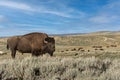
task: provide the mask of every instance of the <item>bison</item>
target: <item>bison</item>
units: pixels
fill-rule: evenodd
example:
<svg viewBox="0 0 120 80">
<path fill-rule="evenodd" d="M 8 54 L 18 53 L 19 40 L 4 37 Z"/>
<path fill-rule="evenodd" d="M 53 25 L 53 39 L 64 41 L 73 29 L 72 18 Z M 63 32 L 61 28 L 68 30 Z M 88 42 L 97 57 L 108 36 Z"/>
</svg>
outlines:
<svg viewBox="0 0 120 80">
<path fill-rule="evenodd" d="M 31 33 L 20 36 L 16 36 L 8 38 L 7 43 L 7 49 L 10 49 L 11 50 L 11 54 L 12 58 L 15 58 L 16 52 L 17 51 L 21 52 L 22 53 L 32 53 L 32 56 L 37 56 L 42 55 L 46 53 L 49 53 L 51 57 L 52 55 L 53 57 L 53 53 L 55 50 L 55 39 L 53 37 L 49 37 L 47 34 L 43 33 L 33 32 L 35 33 Z"/>
</svg>

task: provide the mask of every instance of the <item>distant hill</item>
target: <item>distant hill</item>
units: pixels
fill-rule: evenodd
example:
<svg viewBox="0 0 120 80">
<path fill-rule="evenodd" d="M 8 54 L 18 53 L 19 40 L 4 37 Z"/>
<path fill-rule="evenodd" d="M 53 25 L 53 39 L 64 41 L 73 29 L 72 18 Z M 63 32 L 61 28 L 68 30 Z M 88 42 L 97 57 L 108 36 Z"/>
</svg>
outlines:
<svg viewBox="0 0 120 80">
<path fill-rule="evenodd" d="M 120 35 L 120 31 L 99 31 L 95 32 L 85 33 L 73 33 L 61 34 L 47 34 L 50 36 L 73 36 L 86 35 Z M 0 38 L 6 38 L 11 36 L 0 36 Z M 18 36 L 18 35 L 17 34 L 17 36 Z"/>
<path fill-rule="evenodd" d="M 85 33 L 74 33 L 62 34 L 50 34 L 50 36 L 71 36 L 76 35 L 74 36 L 79 35 L 120 35 L 120 31 L 97 31 L 99 32 L 95 32 Z"/>
<path fill-rule="evenodd" d="M 85 33 L 70 33 L 66 34 L 48 34 L 51 36 L 63 36 L 72 35 L 76 35 L 87 34 Z"/>
<path fill-rule="evenodd" d="M 97 31 L 99 32 L 93 32 L 87 34 L 96 35 L 120 35 L 120 31 Z"/>
<path fill-rule="evenodd" d="M 98 31 L 100 32 L 95 32 L 83 34 L 78 35 L 80 34 L 78 33 L 77 32 L 75 36 L 75 34 L 70 35 L 72 34 L 67 34 L 67 36 L 57 36 L 55 37 L 56 41 L 56 44 L 59 45 L 66 45 L 70 46 L 68 45 L 75 46 L 83 46 L 98 45 L 105 45 L 103 46 L 114 44 L 120 45 L 120 31 Z"/>
</svg>

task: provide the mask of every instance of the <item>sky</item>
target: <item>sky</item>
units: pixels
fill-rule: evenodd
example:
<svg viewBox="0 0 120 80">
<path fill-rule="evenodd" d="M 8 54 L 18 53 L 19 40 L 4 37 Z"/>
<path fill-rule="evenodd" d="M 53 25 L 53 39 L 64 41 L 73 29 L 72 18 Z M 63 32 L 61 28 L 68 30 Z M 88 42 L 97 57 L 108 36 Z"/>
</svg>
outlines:
<svg viewBox="0 0 120 80">
<path fill-rule="evenodd" d="M 49 34 L 59 34 L 78 33 L 86 33 L 100 31 L 119 31 L 120 29 L 120 0 L 0 0 L 0 36 L 7 36 L 20 35 L 32 32 L 43 32 Z"/>
</svg>

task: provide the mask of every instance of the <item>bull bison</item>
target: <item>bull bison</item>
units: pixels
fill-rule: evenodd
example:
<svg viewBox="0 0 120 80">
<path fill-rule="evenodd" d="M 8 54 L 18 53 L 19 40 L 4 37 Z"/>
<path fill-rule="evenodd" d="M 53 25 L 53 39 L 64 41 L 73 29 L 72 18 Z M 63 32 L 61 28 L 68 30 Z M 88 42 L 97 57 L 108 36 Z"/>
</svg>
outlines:
<svg viewBox="0 0 120 80">
<path fill-rule="evenodd" d="M 51 57 L 52 55 L 53 57 L 53 53 L 55 50 L 55 42 L 54 38 L 48 36 L 47 34 L 43 33 L 33 32 L 35 33 L 31 33 L 24 35 L 20 36 L 16 36 L 8 38 L 7 43 L 7 49 L 10 49 L 11 50 L 11 54 L 12 58 L 15 58 L 16 52 L 17 51 L 21 52 L 22 53 L 32 53 L 32 56 L 37 56 L 42 55 L 46 53 L 49 53 Z"/>
</svg>

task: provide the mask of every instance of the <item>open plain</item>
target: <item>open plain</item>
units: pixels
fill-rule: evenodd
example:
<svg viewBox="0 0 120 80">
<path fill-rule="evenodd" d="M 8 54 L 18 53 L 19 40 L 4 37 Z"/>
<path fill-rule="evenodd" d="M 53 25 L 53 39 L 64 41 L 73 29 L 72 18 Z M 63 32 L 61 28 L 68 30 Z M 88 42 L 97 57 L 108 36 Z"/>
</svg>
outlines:
<svg viewBox="0 0 120 80">
<path fill-rule="evenodd" d="M 19 52 L 18 51 L 15 59 L 13 59 L 11 58 L 11 54 L 9 49 L 8 51 L 6 48 L 6 44 L 7 38 L 0 38 L 0 51 L 4 52 L 2 53 L 4 54 L 0 54 L 0 80 L 47 80 L 120 80 L 120 36 L 120 32 L 109 32 L 105 31 L 107 32 L 98 32 L 86 34 L 72 35 L 54 36 L 56 43 L 56 50 L 53 57 L 51 57 L 47 54 L 44 55 L 39 57 L 32 57 L 30 53 L 24 53 L 23 55 Z"/>
</svg>

